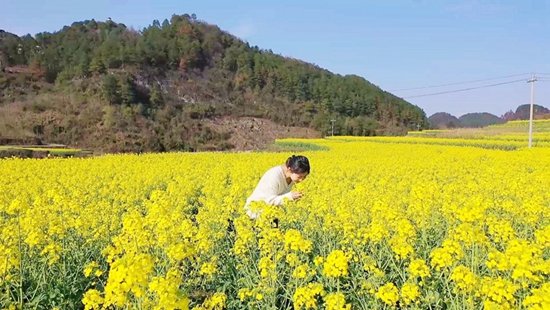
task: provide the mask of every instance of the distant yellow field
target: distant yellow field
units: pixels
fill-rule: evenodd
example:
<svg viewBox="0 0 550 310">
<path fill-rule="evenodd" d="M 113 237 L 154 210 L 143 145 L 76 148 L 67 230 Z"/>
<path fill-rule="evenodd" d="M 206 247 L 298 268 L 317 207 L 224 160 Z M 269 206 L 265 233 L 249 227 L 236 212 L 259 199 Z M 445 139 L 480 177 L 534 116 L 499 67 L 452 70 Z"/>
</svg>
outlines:
<svg viewBox="0 0 550 310">
<path fill-rule="evenodd" d="M 182 153 L 102 156 L 93 158 L 37 160 L 0 159 L 0 308 L 89 309 L 375 309 L 397 307 L 415 309 L 547 309 L 550 302 L 550 148 L 492 150 L 468 146 L 420 144 L 437 139 L 417 138 L 370 138 L 336 137 L 316 140 L 283 140 L 284 144 L 319 145 L 318 150 L 302 152 L 311 159 L 312 173 L 299 187 L 306 197 L 279 208 L 256 203 L 255 207 L 264 208 L 261 219 L 254 223 L 244 214 L 243 204 L 265 170 L 284 161 L 292 153 Z M 279 228 L 271 228 L 272 218 L 279 218 Z M 488 140 L 494 144 L 514 141 Z M 456 139 L 446 139 L 439 142 L 450 144 Z M 402 143 L 406 139 L 417 144 Z"/>
<path fill-rule="evenodd" d="M 487 148 L 512 149 L 527 147 L 529 139 L 529 121 L 510 121 L 504 124 L 493 125 L 482 128 L 462 128 L 443 130 L 408 131 L 407 137 L 399 139 L 400 142 L 421 143 L 456 145 L 469 145 Z M 550 147 L 550 120 L 533 120 L 532 147 Z M 427 138 L 432 139 L 428 141 L 418 140 Z"/>
</svg>

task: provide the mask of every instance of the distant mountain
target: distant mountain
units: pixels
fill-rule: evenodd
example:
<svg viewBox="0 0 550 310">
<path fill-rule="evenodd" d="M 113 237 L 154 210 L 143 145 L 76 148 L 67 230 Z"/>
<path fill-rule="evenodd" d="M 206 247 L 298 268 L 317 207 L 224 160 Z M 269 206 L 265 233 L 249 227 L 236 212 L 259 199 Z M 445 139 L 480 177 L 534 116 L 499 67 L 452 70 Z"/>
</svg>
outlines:
<svg viewBox="0 0 550 310">
<path fill-rule="evenodd" d="M 519 105 L 515 112 L 511 110 L 499 117 L 493 114 L 485 112 L 468 113 L 463 115 L 458 118 L 446 112 L 439 112 L 434 114 L 428 118 L 431 128 L 442 129 L 461 127 L 483 127 L 495 124 L 504 123 L 513 120 L 528 120 L 530 116 L 530 104 Z M 546 118 L 550 118 L 550 110 L 546 107 L 534 104 L 534 119 Z"/>
<path fill-rule="evenodd" d="M 462 127 L 483 127 L 495 124 L 503 123 L 503 120 L 497 116 L 486 112 L 481 113 L 470 113 L 460 116 L 459 119 Z"/>
<path fill-rule="evenodd" d="M 448 113 L 444 112 L 439 112 L 434 114 L 428 118 L 430 125 L 433 128 L 443 129 L 450 128 L 461 127 L 460 124 L 460 120 L 454 116 Z"/>
<path fill-rule="evenodd" d="M 515 114 L 515 119 L 520 120 L 528 120 L 530 117 L 530 105 L 528 104 L 523 104 L 525 105 L 521 105 L 516 109 Z M 534 117 L 544 114 L 550 114 L 550 110 L 547 108 L 543 106 L 534 104 L 533 107 L 533 111 Z"/>
</svg>

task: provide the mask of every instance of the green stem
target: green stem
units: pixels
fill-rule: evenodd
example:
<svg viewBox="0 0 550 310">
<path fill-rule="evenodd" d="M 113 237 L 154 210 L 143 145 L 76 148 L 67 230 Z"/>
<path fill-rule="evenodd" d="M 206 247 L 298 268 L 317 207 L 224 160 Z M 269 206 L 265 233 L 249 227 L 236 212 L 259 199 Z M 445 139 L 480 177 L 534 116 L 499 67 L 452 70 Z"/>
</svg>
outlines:
<svg viewBox="0 0 550 310">
<path fill-rule="evenodd" d="M 397 263 L 394 258 L 392 250 L 390 249 L 388 254 L 393 265 L 397 271 L 403 282 L 406 282 L 406 279 L 402 271 L 403 268 L 399 268 L 397 265 Z"/>
<path fill-rule="evenodd" d="M 23 309 L 23 257 L 22 250 L 21 235 L 22 237 L 21 230 L 20 215 L 18 211 L 18 216 L 17 220 L 18 224 L 18 237 L 19 259 L 19 271 L 20 275 L 19 284 L 19 301 L 20 309 Z"/>
</svg>

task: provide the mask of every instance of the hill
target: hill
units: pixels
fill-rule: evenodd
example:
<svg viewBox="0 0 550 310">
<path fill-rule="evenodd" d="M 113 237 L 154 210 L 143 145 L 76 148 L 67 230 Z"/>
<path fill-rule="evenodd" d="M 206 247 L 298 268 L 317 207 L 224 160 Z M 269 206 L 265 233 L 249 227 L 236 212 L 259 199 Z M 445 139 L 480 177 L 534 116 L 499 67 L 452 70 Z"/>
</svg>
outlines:
<svg viewBox="0 0 550 310">
<path fill-rule="evenodd" d="M 460 127 L 460 123 L 459 119 L 452 115 L 448 113 L 444 112 L 439 112 L 432 115 L 428 118 L 431 127 L 434 128 L 442 129 Z"/>
<path fill-rule="evenodd" d="M 468 127 L 482 127 L 503 122 L 499 117 L 490 113 L 482 112 L 484 113 L 468 113 L 463 115 L 458 118 L 448 113 L 444 112 L 438 112 L 429 117 L 430 124 L 432 128 L 443 129 L 453 128 Z"/>
<path fill-rule="evenodd" d="M 449 113 L 443 112 L 439 112 L 432 115 L 428 118 L 431 128 L 445 129 L 459 127 L 484 127 L 495 124 L 500 124 L 512 120 L 528 120 L 530 116 L 530 105 L 528 104 L 518 106 L 515 112 L 511 110 L 499 117 L 493 114 L 485 112 L 477 113 L 467 113 L 457 118 Z M 534 119 L 543 119 L 550 118 L 550 110 L 546 107 L 534 104 Z"/>
<path fill-rule="evenodd" d="M 484 112 L 482 113 L 468 113 L 463 115 L 458 118 L 462 127 L 484 127 L 495 124 L 503 123 L 504 121 L 496 115 L 490 113 Z"/>
<path fill-rule="evenodd" d="M 514 114 L 514 119 L 517 120 L 528 120 L 530 117 L 530 106 L 529 104 L 525 104 L 523 105 L 519 105 Z M 534 104 L 533 107 L 533 112 L 534 118 L 547 114 L 550 114 L 550 110 L 549 109 L 545 107 L 540 105 Z"/>
<path fill-rule="evenodd" d="M 313 64 L 283 56 L 247 43 L 213 25 L 197 19 L 195 15 L 172 15 L 161 23 L 156 19 L 148 28 L 138 31 L 110 20 L 103 22 L 88 20 L 74 23 L 54 33 L 45 32 L 21 37 L 10 35 L 0 42 L 0 48 L 7 56 L 7 72 L 0 76 L 0 107 L 3 117 L 0 121 L 0 135 L 19 139 L 37 138 L 45 141 L 115 152 L 221 149 L 233 148 L 228 142 L 232 133 L 216 130 L 207 122 L 216 117 L 230 117 L 236 119 L 252 117 L 270 120 L 280 126 L 310 128 L 325 134 L 329 132 L 332 118 L 336 134 L 369 135 L 405 134 L 407 130 L 417 126 L 427 126 L 427 119 L 423 110 L 383 90 L 359 76 L 334 74 Z"/>
</svg>

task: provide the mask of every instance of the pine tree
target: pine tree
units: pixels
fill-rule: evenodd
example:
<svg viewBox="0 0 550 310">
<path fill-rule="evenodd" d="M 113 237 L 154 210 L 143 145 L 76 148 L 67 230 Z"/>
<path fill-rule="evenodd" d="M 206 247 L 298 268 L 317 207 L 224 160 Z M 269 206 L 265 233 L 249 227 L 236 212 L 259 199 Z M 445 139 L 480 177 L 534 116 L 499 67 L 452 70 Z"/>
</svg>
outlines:
<svg viewBox="0 0 550 310">
<path fill-rule="evenodd" d="M 151 86 L 150 101 L 151 105 L 155 107 L 159 107 L 163 105 L 164 104 L 164 100 L 159 85 L 156 83 L 155 83 Z"/>
<path fill-rule="evenodd" d="M 130 105 L 136 103 L 136 95 L 135 86 L 133 80 L 127 77 L 124 77 L 119 79 L 120 100 L 122 104 Z"/>
<path fill-rule="evenodd" d="M 96 54 L 92 59 L 91 63 L 90 64 L 90 71 L 91 71 L 97 74 L 103 74 L 106 72 L 106 68 L 104 63 L 102 59 L 100 54 Z"/>
<path fill-rule="evenodd" d="M 77 74 L 82 76 L 86 76 L 89 74 L 90 70 L 90 62 L 88 56 L 89 55 L 85 52 L 81 52 L 80 56 L 79 57 L 79 62 L 77 68 Z"/>
<path fill-rule="evenodd" d="M 114 75 L 110 74 L 105 75 L 105 76 L 103 80 L 103 93 L 104 99 L 108 101 L 111 105 L 119 104 L 121 101 L 120 91 L 117 79 Z"/>
<path fill-rule="evenodd" d="M 7 54 L 1 51 L 0 52 L 0 70 L 1 72 L 5 72 L 5 69 L 8 65 L 8 59 Z"/>
</svg>

